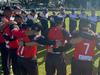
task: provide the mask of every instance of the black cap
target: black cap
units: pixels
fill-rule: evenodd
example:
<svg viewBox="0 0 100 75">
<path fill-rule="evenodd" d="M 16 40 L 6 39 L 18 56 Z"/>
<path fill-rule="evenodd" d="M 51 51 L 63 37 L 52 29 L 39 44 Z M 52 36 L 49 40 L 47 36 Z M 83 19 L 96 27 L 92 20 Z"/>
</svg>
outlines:
<svg viewBox="0 0 100 75">
<path fill-rule="evenodd" d="M 4 9 L 4 11 L 12 11 L 13 10 L 12 7 L 8 6 L 7 5 Z"/>
<path fill-rule="evenodd" d="M 23 19 L 22 15 L 15 15 L 15 19 L 13 20 L 19 19 L 19 18 Z"/>
</svg>

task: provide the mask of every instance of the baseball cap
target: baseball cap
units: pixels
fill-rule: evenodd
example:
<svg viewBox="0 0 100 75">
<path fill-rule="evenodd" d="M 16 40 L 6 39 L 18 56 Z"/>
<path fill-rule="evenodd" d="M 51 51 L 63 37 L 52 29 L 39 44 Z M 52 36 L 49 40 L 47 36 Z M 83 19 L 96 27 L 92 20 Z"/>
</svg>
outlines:
<svg viewBox="0 0 100 75">
<path fill-rule="evenodd" d="M 13 10 L 12 7 L 9 6 L 5 6 L 4 11 L 12 11 Z"/>
</svg>

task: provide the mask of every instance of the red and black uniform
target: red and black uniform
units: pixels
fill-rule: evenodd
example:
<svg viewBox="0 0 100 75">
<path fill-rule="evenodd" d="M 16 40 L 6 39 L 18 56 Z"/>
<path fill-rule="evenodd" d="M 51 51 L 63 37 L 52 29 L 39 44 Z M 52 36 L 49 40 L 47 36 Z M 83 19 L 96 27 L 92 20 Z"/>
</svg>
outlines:
<svg viewBox="0 0 100 75">
<path fill-rule="evenodd" d="M 64 44 L 60 47 L 56 47 L 58 46 L 56 44 L 52 46 L 53 52 L 50 52 L 48 51 L 51 47 L 51 45 L 47 45 L 47 51 L 46 60 L 45 64 L 46 70 L 46 75 L 54 75 L 55 74 L 55 70 L 57 70 L 57 75 L 66 75 L 66 65 L 64 61 L 64 59 L 63 52 L 66 51 L 67 49 L 65 51 L 64 45 L 65 47 L 65 39 L 66 41 L 69 36 L 68 32 L 67 32 L 62 28 L 56 27 L 52 27 L 51 29 L 50 27 L 50 31 L 49 29 L 47 36 L 48 34 L 47 38 L 50 40 L 56 41 L 60 41 Z"/>
<path fill-rule="evenodd" d="M 17 60 L 17 53 L 16 52 L 18 48 L 18 37 L 16 37 L 21 35 L 17 35 L 15 32 L 17 31 L 18 33 L 19 29 L 17 28 L 15 28 L 14 25 L 13 25 L 9 25 L 5 27 L 3 34 L 3 36 L 5 40 L 5 45 L 8 51 L 9 55 L 9 59 L 11 60 L 8 64 L 9 66 L 11 61 L 12 61 L 12 67 L 14 75 L 18 75 L 18 68 L 17 65 L 18 67 Z M 12 27 L 10 26 L 14 26 Z"/>
<path fill-rule="evenodd" d="M 38 75 L 38 70 L 36 57 L 37 53 L 37 45 L 32 45 L 34 46 L 19 46 L 17 51 L 18 59 L 19 71 L 19 75 L 27 75 L 25 74 L 32 75 Z M 20 38 L 22 39 L 19 38 L 19 41 L 24 41 L 25 43 L 32 42 L 30 38 L 28 37 L 30 36 L 24 35 L 25 36 Z M 25 33 L 24 32 L 24 34 L 25 34 Z"/>
<path fill-rule="evenodd" d="M 18 51 L 17 49 L 17 54 L 22 57 L 29 58 L 34 58 L 36 56 L 37 52 L 37 46 L 35 45 L 31 46 L 19 46 Z M 25 43 L 31 42 L 30 38 L 27 36 L 26 36 L 22 38 Z"/>
<path fill-rule="evenodd" d="M 9 65 L 8 61 L 9 63 L 9 53 L 7 47 L 6 49 L 5 41 L 5 37 L 4 39 L 3 34 L 5 27 L 4 29 L 0 31 L 0 49 L 1 53 L 2 65 L 3 70 L 4 74 L 5 75 L 9 75 L 10 71 L 10 69 L 8 65 Z M 3 17 L 1 18 L 4 19 L 4 22 L 6 26 L 8 26 L 10 21 L 9 18 Z"/>
<path fill-rule="evenodd" d="M 72 66 L 72 75 L 92 75 L 92 73 L 93 63 L 92 65 L 93 58 L 95 54 L 94 50 L 95 48 L 95 43 L 96 45 L 95 39 L 90 40 L 84 39 L 79 42 L 80 43 L 75 44 L 74 57 L 73 55 Z"/>
<path fill-rule="evenodd" d="M 15 26 L 17 25 L 10 25 L 13 27 L 8 27 L 10 26 L 6 27 L 5 31 L 5 35 L 4 36 L 6 39 L 6 47 L 8 48 L 11 55 L 11 56 L 16 57 L 11 54 L 15 54 L 17 56 L 17 58 L 18 59 L 14 61 L 17 61 L 13 63 L 16 68 L 17 66 L 17 71 L 15 72 L 18 72 L 14 75 L 26 75 L 24 74 L 35 75 L 33 74 L 37 75 L 37 62 L 35 58 L 36 56 L 37 51 L 36 53 L 37 47 L 36 45 L 32 46 L 20 46 L 17 44 L 21 41 L 23 41 L 27 43 L 27 42 L 31 42 L 31 41 L 27 35 L 24 34 L 25 30 L 22 30 L 17 27 Z M 9 28 L 10 28 L 12 29 L 10 30 Z M 17 52 L 16 51 L 17 49 Z M 16 54 L 17 53 L 17 55 Z"/>
<path fill-rule="evenodd" d="M 2 69 L 4 73 L 4 75 L 9 75 L 9 67 L 7 65 L 9 64 L 6 62 L 10 61 L 8 59 L 8 51 L 5 45 L 5 40 L 2 35 L 2 32 L 0 32 L 0 47 L 1 55 L 2 65 Z"/>
<path fill-rule="evenodd" d="M 22 46 L 18 46 L 17 52 L 18 58 L 18 59 L 19 73 L 18 71 L 19 74 L 17 75 L 27 75 L 25 74 L 32 75 L 37 75 L 38 74 L 37 63 L 36 57 L 37 51 L 37 45 L 29 46 L 24 46 L 26 45 Z M 46 39 L 41 37 L 36 38 L 38 37 L 35 38 L 36 35 L 30 35 L 30 36 L 25 34 L 26 31 L 27 33 L 28 29 L 27 27 L 25 30 L 20 30 L 22 29 L 18 30 L 17 28 L 14 28 L 12 31 L 13 36 L 15 36 L 17 38 L 18 42 L 22 41 L 26 43 L 35 42 L 39 42 L 41 44 L 45 44 L 43 45 L 48 44 L 52 44 L 52 42 L 48 43 L 50 42 L 46 41 Z"/>
</svg>

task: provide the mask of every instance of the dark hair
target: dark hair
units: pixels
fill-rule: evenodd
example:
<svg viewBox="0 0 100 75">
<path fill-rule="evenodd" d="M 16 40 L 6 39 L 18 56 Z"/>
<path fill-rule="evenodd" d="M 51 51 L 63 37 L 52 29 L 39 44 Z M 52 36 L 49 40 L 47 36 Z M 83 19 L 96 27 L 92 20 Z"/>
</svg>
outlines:
<svg viewBox="0 0 100 75">
<path fill-rule="evenodd" d="M 91 24 L 89 20 L 87 19 L 82 19 L 82 24 L 81 22 L 82 25 L 80 26 L 85 27 L 90 27 L 90 23 Z"/>
<path fill-rule="evenodd" d="M 32 8 L 31 13 L 36 13 L 36 11 L 37 10 L 33 9 Z"/>
<path fill-rule="evenodd" d="M 13 8 L 14 10 L 19 9 L 19 10 L 22 9 L 18 6 L 13 6 Z"/>
<path fill-rule="evenodd" d="M 54 20 L 55 20 L 55 22 L 57 25 L 62 23 L 63 19 L 63 17 L 57 16 L 56 16 Z"/>
<path fill-rule="evenodd" d="M 15 20 L 20 18 L 22 19 L 24 18 L 20 15 L 15 15 Z"/>
<path fill-rule="evenodd" d="M 72 38 L 76 38 L 80 37 L 80 32 L 75 30 L 74 32 L 73 30 L 72 34 L 71 32 Z"/>
<path fill-rule="evenodd" d="M 81 30 L 80 35 L 82 38 L 90 40 L 95 38 L 95 33 L 91 30 L 89 31 L 82 31 Z"/>
<path fill-rule="evenodd" d="M 4 11 L 12 11 L 13 10 L 12 7 L 9 6 L 5 6 Z"/>
</svg>

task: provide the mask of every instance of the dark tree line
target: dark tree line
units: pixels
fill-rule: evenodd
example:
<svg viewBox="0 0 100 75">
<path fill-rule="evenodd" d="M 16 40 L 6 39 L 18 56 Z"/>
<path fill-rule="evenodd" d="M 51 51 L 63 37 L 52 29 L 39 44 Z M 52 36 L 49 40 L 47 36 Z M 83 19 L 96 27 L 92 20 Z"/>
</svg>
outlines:
<svg viewBox="0 0 100 75">
<path fill-rule="evenodd" d="M 40 3 L 47 4 L 49 3 L 49 0 L 18 0 L 21 5 L 27 8 L 28 8 L 32 5 L 34 5 L 35 7 L 35 5 Z"/>
<path fill-rule="evenodd" d="M 32 5 L 36 6 L 34 5 L 41 3 L 48 5 L 49 2 L 51 2 L 55 3 L 56 7 L 58 2 L 59 4 L 59 1 L 64 1 L 62 5 L 64 5 L 68 7 L 73 7 L 78 8 L 83 7 L 81 8 L 86 8 L 87 4 L 87 2 L 90 2 L 93 7 L 98 7 L 99 9 L 100 1 L 100 0 L 15 0 L 20 2 L 18 3 L 22 4 L 20 5 L 25 7 L 28 8 Z M 9 0 L 6 1 L 8 2 Z"/>
</svg>

